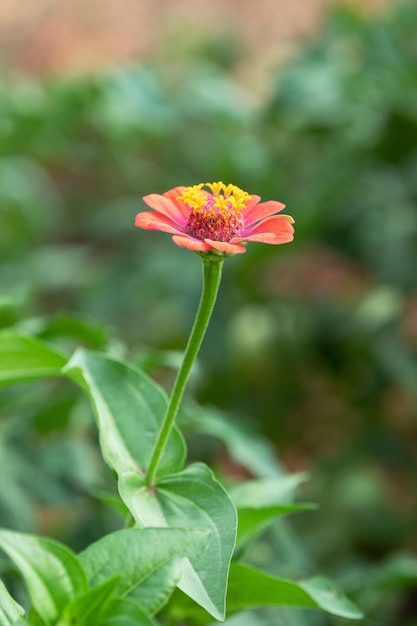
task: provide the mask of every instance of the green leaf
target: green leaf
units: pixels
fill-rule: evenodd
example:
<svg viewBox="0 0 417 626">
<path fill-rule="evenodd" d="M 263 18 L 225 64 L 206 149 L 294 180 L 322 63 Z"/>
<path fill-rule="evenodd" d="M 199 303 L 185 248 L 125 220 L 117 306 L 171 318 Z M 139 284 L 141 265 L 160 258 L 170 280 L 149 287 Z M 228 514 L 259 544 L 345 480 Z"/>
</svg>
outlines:
<svg viewBox="0 0 417 626">
<path fill-rule="evenodd" d="M 133 528 L 117 531 L 100 539 L 89 546 L 79 555 L 79 559 L 85 570 L 91 585 L 95 586 L 116 575 L 123 574 L 117 590 L 118 596 L 124 596 L 134 589 L 143 581 L 169 561 L 187 556 L 196 559 L 207 547 L 210 540 L 208 530 L 186 530 L 179 528 Z"/>
<path fill-rule="evenodd" d="M 145 472 L 148 465 L 155 440 L 167 406 L 167 397 L 162 389 L 141 371 L 126 363 L 110 358 L 105 355 L 85 350 L 78 350 L 64 369 L 65 373 L 82 387 L 90 396 L 96 412 L 102 452 L 105 462 L 120 476 L 127 472 Z M 183 467 L 185 457 L 185 444 L 178 430 L 174 429 L 167 446 L 159 468 L 158 476 L 178 471 Z"/>
<path fill-rule="evenodd" d="M 25 612 L 23 608 L 19 605 L 9 593 L 6 588 L 2 581 L 0 579 L 0 626 L 11 626 L 17 622 L 20 618 L 24 616 Z"/>
<path fill-rule="evenodd" d="M 178 431 L 174 432 L 160 467 L 160 476 L 156 490 L 149 491 L 144 484 L 143 474 L 148 464 L 159 425 L 165 412 L 166 398 L 161 389 L 140 371 L 125 363 L 83 350 L 76 353 L 65 369 L 66 373 L 80 384 L 90 393 L 97 413 L 103 457 L 119 476 L 119 492 L 139 525 L 190 529 L 207 529 L 211 531 L 210 546 L 202 556 L 191 558 L 180 583 L 181 587 L 215 617 L 223 619 L 228 570 L 235 542 L 236 526 L 236 511 L 227 494 L 208 468 L 203 465 L 195 465 L 178 474 L 166 475 L 181 468 L 183 464 L 185 449 Z"/>
<path fill-rule="evenodd" d="M 284 608 L 288 607 L 310 609 L 320 609 L 334 615 L 350 619 L 361 619 L 364 615 L 355 605 L 342 594 L 336 590 L 330 581 L 322 578 L 315 578 L 297 583 L 289 580 L 277 578 L 260 571 L 235 562 L 231 567 L 227 600 L 227 618 L 236 613 L 251 609 L 272 606 Z M 199 607 L 183 594 L 177 591 L 170 606 L 171 612 L 177 616 L 179 621 L 187 622 L 187 617 L 192 619 L 192 623 L 199 624 L 206 624 L 211 620 L 206 612 Z"/>
<path fill-rule="evenodd" d="M 0 534 L 0 547 L 13 561 L 20 571 L 26 583 L 33 606 L 37 612 L 47 624 L 53 624 L 57 620 L 65 606 L 77 596 L 87 591 L 87 582 L 85 574 L 75 555 L 67 548 L 61 544 L 50 539 L 40 538 L 30 535 L 1 529 Z"/>
<path fill-rule="evenodd" d="M 314 504 L 307 503 L 293 504 L 294 492 L 298 485 L 306 479 L 305 473 L 287 476 L 281 476 L 276 478 L 247 481 L 230 488 L 229 493 L 238 510 L 238 517 L 237 552 L 241 551 L 246 545 L 262 532 L 273 522 L 275 518 L 289 513 L 316 508 Z"/>
<path fill-rule="evenodd" d="M 244 423 L 231 421 L 230 417 L 213 408 L 201 407 L 194 405 L 188 405 L 182 413 L 181 420 L 187 428 L 199 434 L 209 435 L 223 442 L 226 446 L 230 455 L 239 463 L 255 476 L 270 478 L 282 476 L 283 472 L 272 445 L 270 441 Z"/>
<path fill-rule="evenodd" d="M 91 320 L 80 316 L 65 314 L 58 314 L 51 318 L 43 318 L 41 322 L 42 326 L 38 330 L 38 334 L 46 339 L 58 337 L 66 337 L 71 339 L 75 339 L 94 349 L 103 349 L 107 342 L 107 330 Z"/>
<path fill-rule="evenodd" d="M 62 618 L 57 626 L 71 624 L 86 624 L 86 626 L 99 623 L 101 617 L 112 597 L 119 585 L 122 576 L 121 574 L 109 579 L 87 591 L 68 604 L 63 613 Z"/>
<path fill-rule="evenodd" d="M 138 603 L 130 598 L 112 600 L 104 615 L 100 626 L 157 626 L 156 622 L 146 615 L 146 614 Z"/>
<path fill-rule="evenodd" d="M 306 503 L 292 504 L 271 507 L 266 507 L 258 509 L 244 508 L 238 510 L 238 526 L 236 551 L 240 551 L 269 527 L 277 517 L 288 514 L 317 508 L 314 504 Z"/>
<path fill-rule="evenodd" d="M 374 585 L 384 588 L 409 587 L 414 587 L 417 583 L 417 559 L 411 555 L 399 554 L 390 558 L 385 562 L 380 564 L 374 576 Z M 369 581 L 369 572 L 368 579 Z"/>
<path fill-rule="evenodd" d="M 43 342 L 12 330 L 0 331 L 0 384 L 24 381 L 33 379 L 44 378 L 61 375 L 61 368 L 67 363 L 67 358 L 46 343 Z"/>
<path fill-rule="evenodd" d="M 296 488 L 307 479 L 307 475 L 303 473 L 291 475 L 285 475 L 274 478 L 253 480 L 245 481 L 230 488 L 229 492 L 231 497 L 237 508 L 256 508 L 267 507 L 291 503 L 293 499 Z"/>
<path fill-rule="evenodd" d="M 147 489 L 141 476 L 137 474 L 123 475 L 119 486 L 121 495 L 138 524 L 145 526 L 161 526 L 178 527 L 186 529 L 204 528 L 211 531 L 209 547 L 201 556 L 189 560 L 178 586 L 217 619 L 224 620 L 225 608 L 225 598 L 229 567 L 235 544 L 236 530 L 236 510 L 227 493 L 208 467 L 199 463 L 190 466 L 180 473 L 161 479 L 155 489 L 151 492 Z"/>
<path fill-rule="evenodd" d="M 112 492 L 101 489 L 90 489 L 90 495 L 99 501 L 105 504 L 114 511 L 125 521 L 130 514 L 127 507 L 120 497 Z"/>
<path fill-rule="evenodd" d="M 31 606 L 28 612 L 27 620 L 30 625 L 34 626 L 45 626 L 45 622 L 40 616 L 33 606 Z"/>
<path fill-rule="evenodd" d="M 182 563 L 179 559 L 175 559 L 162 566 L 146 579 L 130 594 L 130 598 L 137 598 L 141 606 L 145 611 L 147 615 L 154 615 L 166 605 L 181 577 L 182 571 Z"/>
<path fill-rule="evenodd" d="M 240 564 L 233 564 L 231 568 L 227 604 L 228 614 L 251 607 L 279 606 L 279 605 L 321 609 L 338 616 L 353 619 L 361 619 L 363 615 L 356 606 L 344 596 L 335 590 L 331 582 L 321 578 L 315 578 L 297 583 L 288 580 L 276 578 L 267 574 Z"/>
</svg>

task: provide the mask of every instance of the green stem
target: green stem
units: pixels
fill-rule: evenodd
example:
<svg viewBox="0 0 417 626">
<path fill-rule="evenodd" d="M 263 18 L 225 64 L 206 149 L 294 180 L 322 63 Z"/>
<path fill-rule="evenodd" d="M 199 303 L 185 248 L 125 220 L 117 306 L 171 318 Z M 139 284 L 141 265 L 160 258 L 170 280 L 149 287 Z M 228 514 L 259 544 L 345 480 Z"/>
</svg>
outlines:
<svg viewBox="0 0 417 626">
<path fill-rule="evenodd" d="M 146 482 L 149 488 L 154 484 L 158 468 L 175 421 L 185 388 L 194 362 L 196 358 L 207 328 L 215 303 L 220 283 L 224 257 L 215 258 L 211 257 L 203 257 L 203 287 L 199 306 L 192 330 L 185 351 L 182 364 L 178 372 L 167 408 L 152 454 L 146 476 Z"/>
</svg>

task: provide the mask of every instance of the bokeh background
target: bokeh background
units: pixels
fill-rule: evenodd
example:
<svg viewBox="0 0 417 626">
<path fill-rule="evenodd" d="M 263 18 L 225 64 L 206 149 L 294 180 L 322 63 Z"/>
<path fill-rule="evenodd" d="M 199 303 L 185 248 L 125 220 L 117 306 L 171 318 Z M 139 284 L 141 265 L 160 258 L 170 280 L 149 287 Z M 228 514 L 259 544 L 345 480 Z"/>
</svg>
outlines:
<svg viewBox="0 0 417 626">
<path fill-rule="evenodd" d="M 279 575 L 303 577 L 319 572 L 333 577 L 366 612 L 365 626 L 417 626 L 417 486 L 417 5 L 412 0 L 340 4 L 328 1 L 174 0 L 38 0 L 26 4 L 3 0 L 0 9 L 0 326 L 16 326 L 70 350 L 81 344 L 131 359 L 169 388 L 198 303 L 201 282 L 199 257 L 174 246 L 166 234 L 142 232 L 132 226 L 143 195 L 206 180 L 232 182 L 267 199 L 282 200 L 296 220 L 296 241 L 283 247 L 252 244 L 246 254 L 227 260 L 219 301 L 190 387 L 200 404 L 268 447 L 285 471 L 311 473 L 299 497 L 317 502 L 320 508 L 278 525 L 253 548 L 252 562 Z M 67 382 L 53 381 L 0 389 L 0 524 L 18 529 L 52 535 L 79 548 L 119 523 L 102 492 L 113 483 L 98 455 L 95 429 L 89 406 Z M 198 428 L 189 436 L 190 458 L 205 458 L 227 482 L 251 474 L 250 468 L 232 454 L 226 438 L 198 434 Z M 308 626 L 338 624 L 343 620 L 305 612 L 267 610 L 232 620 L 236 626 L 251 624 Z"/>
</svg>

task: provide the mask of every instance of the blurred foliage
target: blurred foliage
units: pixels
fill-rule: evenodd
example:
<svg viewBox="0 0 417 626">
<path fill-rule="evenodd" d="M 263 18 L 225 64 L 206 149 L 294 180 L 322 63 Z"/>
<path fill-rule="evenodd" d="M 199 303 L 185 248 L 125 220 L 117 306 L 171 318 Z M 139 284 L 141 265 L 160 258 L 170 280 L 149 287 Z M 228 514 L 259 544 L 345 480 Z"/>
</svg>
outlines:
<svg viewBox="0 0 417 626">
<path fill-rule="evenodd" d="M 239 54 L 220 42 L 176 54 L 174 45 L 154 63 L 117 69 L 88 79 L 41 82 L 33 78 L 5 77 L 0 84 L 0 326 L 16 326 L 47 339 L 69 353 L 78 343 L 131 357 L 169 386 L 177 351 L 183 348 L 200 292 L 199 258 L 172 245 L 165 234 L 141 232 L 133 227 L 135 213 L 145 208 L 139 197 L 183 184 L 222 179 L 271 199 L 283 200 L 296 220 L 296 242 L 280 248 L 252 244 L 245 255 L 227 261 L 219 303 L 192 383 L 199 401 L 227 411 L 238 429 L 240 422 L 263 431 L 280 450 L 280 461 L 291 470 L 311 469 L 312 479 L 303 490 L 303 498 L 318 501 L 322 509 L 295 518 L 294 525 L 310 552 L 301 559 L 288 531 L 264 538 L 251 558 L 276 574 L 309 575 L 311 563 L 346 583 L 368 616 L 367 624 L 416 626 L 416 576 L 402 576 L 392 565 L 395 554 L 416 549 L 417 401 L 417 107 L 417 5 L 412 1 L 395 4 L 387 15 L 369 20 L 344 7 L 333 11 L 322 31 L 287 66 L 279 68 L 262 100 L 236 78 Z M 1 390 L 0 471 L 11 487 L 0 495 L 0 523 L 24 530 L 36 529 L 85 543 L 116 523 L 94 491 L 111 484 L 97 452 L 91 416 L 80 396 L 62 380 Z M 190 457 L 210 457 L 227 476 L 244 471 L 225 451 L 224 445 L 194 429 Z M 261 613 L 258 623 L 334 624 L 330 617 Z M 373 591 L 364 591 L 362 580 L 375 580 Z"/>
</svg>

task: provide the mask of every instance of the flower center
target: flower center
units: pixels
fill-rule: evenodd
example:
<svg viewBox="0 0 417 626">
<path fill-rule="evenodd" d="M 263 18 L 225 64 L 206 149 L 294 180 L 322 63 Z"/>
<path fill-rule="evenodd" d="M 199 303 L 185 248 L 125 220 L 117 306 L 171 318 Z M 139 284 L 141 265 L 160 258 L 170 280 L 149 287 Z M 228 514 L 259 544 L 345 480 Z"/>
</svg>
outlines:
<svg viewBox="0 0 417 626">
<path fill-rule="evenodd" d="M 215 183 L 202 183 L 185 189 L 179 197 L 190 209 L 185 229 L 188 234 L 200 240 L 208 239 L 227 242 L 240 233 L 243 226 L 242 211 L 246 203 L 252 196 L 235 185 L 225 185 L 222 181 Z M 210 192 L 203 188 L 209 188 Z"/>
</svg>

